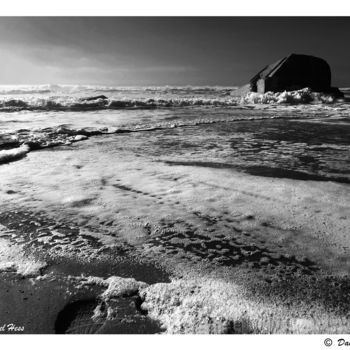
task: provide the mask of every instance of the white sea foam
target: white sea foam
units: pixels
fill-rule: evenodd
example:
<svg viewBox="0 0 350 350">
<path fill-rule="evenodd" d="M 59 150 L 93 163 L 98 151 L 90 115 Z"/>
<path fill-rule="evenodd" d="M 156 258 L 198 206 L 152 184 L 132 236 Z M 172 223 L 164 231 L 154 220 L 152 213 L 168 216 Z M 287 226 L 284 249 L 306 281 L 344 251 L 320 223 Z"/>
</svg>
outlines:
<svg viewBox="0 0 350 350">
<path fill-rule="evenodd" d="M 92 110 L 115 109 L 125 109 L 132 108 L 137 109 L 150 108 L 173 107 L 204 106 L 236 106 L 238 101 L 233 98 L 201 98 L 197 97 L 189 98 L 168 98 L 164 97 L 144 98 L 93 98 L 86 100 L 80 97 L 68 96 L 35 96 L 16 98 L 8 97 L 0 98 L 0 111 L 5 111 L 9 112 L 14 111 L 29 110 L 38 111 L 36 110 L 49 111 L 83 111 Z"/>
<path fill-rule="evenodd" d="M 27 145 L 23 145 L 19 147 L 7 150 L 4 150 L 0 151 L 0 164 L 3 163 L 8 162 L 21 158 L 30 151 L 30 147 Z"/>
<path fill-rule="evenodd" d="M 41 261 L 29 255 L 26 255 L 22 249 L 21 246 L 9 243 L 7 239 L 0 238 L 0 272 L 12 272 L 20 275 L 25 277 L 38 275 L 43 268 L 47 265 L 44 261 Z M 8 229 L 0 224 L 0 236 L 4 236 L 8 235 Z"/>
<path fill-rule="evenodd" d="M 113 320 L 118 314 L 118 307 L 110 301 L 120 297 L 138 294 L 142 300 L 141 309 L 147 311 L 149 317 L 160 322 L 166 334 L 188 334 L 257 333 L 269 334 L 274 333 L 323 333 L 330 329 L 334 332 L 344 331 L 348 328 L 347 320 L 321 305 L 316 300 L 309 308 L 305 309 L 302 302 L 293 304 L 293 312 L 285 304 L 287 292 L 280 295 L 275 295 L 267 297 L 261 293 L 256 298 L 247 296 L 246 291 L 235 282 L 209 276 L 191 276 L 191 278 L 174 279 L 168 283 L 157 283 L 149 285 L 131 278 L 112 276 L 106 279 L 94 276 L 69 278 L 76 280 L 78 288 L 85 286 L 97 286 L 104 290 L 99 296 L 100 302 L 96 307 L 91 318 L 95 321 Z M 312 292 L 306 290 L 304 295 L 308 300 L 312 296 Z M 267 286 L 262 283 L 258 287 L 263 290 Z"/>
<path fill-rule="evenodd" d="M 105 291 L 101 295 L 101 299 L 106 300 L 122 296 L 126 296 L 134 294 L 136 292 L 141 288 L 146 288 L 147 284 L 143 282 L 137 281 L 133 278 L 125 278 L 117 276 L 112 276 L 106 279 L 102 279 L 101 277 L 90 276 L 85 279 L 83 277 L 82 280 L 81 285 L 96 285 L 106 287 Z"/>
<path fill-rule="evenodd" d="M 336 98 L 330 94 L 315 92 L 308 88 L 292 91 L 276 92 L 278 93 L 268 92 L 263 94 L 259 93 L 251 92 L 245 96 L 241 98 L 241 103 L 269 104 L 292 104 L 325 103 L 327 104 L 336 102 Z"/>
</svg>

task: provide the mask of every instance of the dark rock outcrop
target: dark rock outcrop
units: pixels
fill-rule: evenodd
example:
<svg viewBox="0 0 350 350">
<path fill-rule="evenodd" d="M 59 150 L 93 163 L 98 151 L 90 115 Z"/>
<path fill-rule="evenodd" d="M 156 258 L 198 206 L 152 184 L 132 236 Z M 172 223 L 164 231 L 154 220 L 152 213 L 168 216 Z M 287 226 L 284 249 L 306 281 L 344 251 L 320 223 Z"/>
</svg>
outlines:
<svg viewBox="0 0 350 350">
<path fill-rule="evenodd" d="M 336 97 L 343 97 L 343 93 L 337 88 L 331 87 L 331 70 L 329 65 L 325 60 L 313 56 L 297 54 L 292 54 L 274 63 L 267 66 L 254 76 L 248 83 L 232 93 L 234 96 L 242 96 L 250 92 L 264 93 L 269 91 L 276 92 L 290 91 L 302 89 L 307 87 L 316 92 L 320 92 L 332 94 Z"/>
</svg>

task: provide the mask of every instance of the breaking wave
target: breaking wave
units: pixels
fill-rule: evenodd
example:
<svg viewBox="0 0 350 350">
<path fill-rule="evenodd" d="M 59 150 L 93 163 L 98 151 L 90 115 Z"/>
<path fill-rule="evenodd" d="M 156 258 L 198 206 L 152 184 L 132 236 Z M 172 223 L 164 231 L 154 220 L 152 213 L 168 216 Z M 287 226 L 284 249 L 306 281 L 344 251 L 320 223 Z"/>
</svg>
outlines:
<svg viewBox="0 0 350 350">
<path fill-rule="evenodd" d="M 131 98 L 120 98 L 110 97 L 103 95 L 85 96 L 85 97 L 70 95 L 46 96 L 42 94 L 38 96 L 32 94 L 31 96 L 21 96 L 21 98 L 15 98 L 11 96 L 0 98 L 0 111 L 5 112 L 28 110 L 39 111 L 80 111 L 97 110 L 120 109 L 144 109 L 200 106 L 227 107 L 238 106 L 248 104 L 330 104 L 338 101 L 334 96 L 327 94 L 315 92 L 307 88 L 301 90 L 276 93 L 269 92 L 262 94 L 252 92 L 243 97 L 224 96 L 221 89 L 221 96 L 212 98 L 190 96 L 192 97 L 171 97 Z"/>
<path fill-rule="evenodd" d="M 10 162 L 24 157 L 30 150 L 30 149 L 29 145 L 24 144 L 19 147 L 11 149 L 5 150 L 0 151 L 0 164 Z"/>
<path fill-rule="evenodd" d="M 240 103 L 266 104 L 295 104 L 324 103 L 329 104 L 339 101 L 333 95 L 319 92 L 314 92 L 308 88 L 292 91 L 276 92 L 278 93 L 268 92 L 263 94 L 252 92 L 241 98 Z"/>
<path fill-rule="evenodd" d="M 237 106 L 237 100 L 233 99 L 224 100 L 218 99 L 186 98 L 172 98 L 168 99 L 162 98 L 134 99 L 111 99 L 104 96 L 102 97 L 77 98 L 69 97 L 65 98 L 57 97 L 40 98 L 20 99 L 8 98 L 0 99 L 0 111 L 42 110 L 46 111 L 50 110 L 55 111 L 81 111 L 92 110 L 115 109 L 128 109 L 126 108 L 140 109 L 170 107 L 206 106 Z"/>
<path fill-rule="evenodd" d="M 67 85 L 45 84 L 43 85 L 0 85 L 0 95 L 45 94 L 51 93 L 52 94 L 78 94 L 98 92 L 124 93 L 127 92 L 139 93 L 150 92 L 166 94 L 184 94 L 188 93 L 195 94 L 218 93 L 223 95 L 228 94 L 233 90 L 237 88 L 236 86 L 232 86 L 228 87 L 224 86 L 168 86 L 170 85 L 162 86 L 146 86 L 142 87 L 114 86 L 90 85 Z"/>
</svg>

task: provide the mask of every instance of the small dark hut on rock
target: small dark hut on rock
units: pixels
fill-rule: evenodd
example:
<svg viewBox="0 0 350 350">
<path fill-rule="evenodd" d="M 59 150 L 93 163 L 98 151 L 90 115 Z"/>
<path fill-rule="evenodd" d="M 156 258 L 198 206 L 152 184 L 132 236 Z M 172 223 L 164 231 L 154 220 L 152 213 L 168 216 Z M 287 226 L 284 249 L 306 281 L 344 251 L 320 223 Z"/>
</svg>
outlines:
<svg viewBox="0 0 350 350">
<path fill-rule="evenodd" d="M 316 92 L 320 92 L 332 94 L 336 97 L 343 97 L 342 92 L 337 88 L 331 87 L 331 70 L 329 65 L 325 60 L 313 56 L 297 54 L 292 54 L 274 63 L 267 66 L 254 76 L 248 83 L 232 93 L 234 96 L 242 96 L 250 92 L 264 93 L 269 91 L 276 92 L 290 91 L 302 89 L 307 87 Z"/>
</svg>

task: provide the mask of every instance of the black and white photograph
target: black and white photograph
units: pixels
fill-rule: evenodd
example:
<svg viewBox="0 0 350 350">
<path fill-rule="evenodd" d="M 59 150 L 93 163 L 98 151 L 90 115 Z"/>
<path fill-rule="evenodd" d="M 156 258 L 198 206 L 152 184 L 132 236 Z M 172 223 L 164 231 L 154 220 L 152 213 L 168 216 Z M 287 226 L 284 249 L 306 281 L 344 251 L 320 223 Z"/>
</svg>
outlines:
<svg viewBox="0 0 350 350">
<path fill-rule="evenodd" d="M 335 334 L 320 343 L 321 347 L 350 345 L 350 337 L 338 336 L 350 333 L 350 52 L 349 43 L 350 17 L 325 16 L 112 16 L 0 16 L 0 336 L 31 334 L 112 335 L 231 334 L 229 342 L 234 342 L 235 335 L 285 334 Z"/>
</svg>

